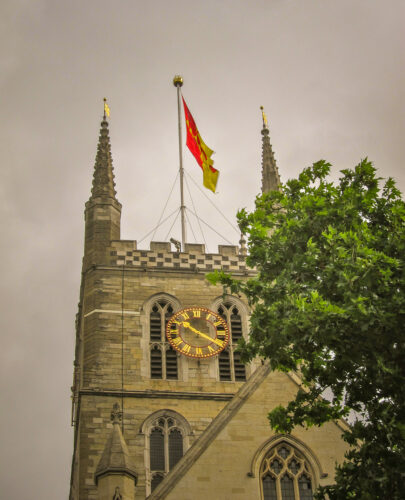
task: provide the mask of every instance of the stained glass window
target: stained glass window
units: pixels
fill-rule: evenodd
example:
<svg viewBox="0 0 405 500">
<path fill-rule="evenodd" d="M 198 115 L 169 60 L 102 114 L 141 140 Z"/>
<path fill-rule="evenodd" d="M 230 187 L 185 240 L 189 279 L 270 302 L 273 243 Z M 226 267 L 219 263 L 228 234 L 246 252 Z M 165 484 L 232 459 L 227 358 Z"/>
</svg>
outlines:
<svg viewBox="0 0 405 500">
<path fill-rule="evenodd" d="M 184 454 L 184 443 L 183 432 L 180 423 L 175 416 L 164 414 L 151 421 L 152 426 L 149 435 L 149 461 L 150 465 L 148 473 L 150 478 L 151 492 L 157 486 L 170 469 L 174 467 Z"/>
<path fill-rule="evenodd" d="M 299 480 L 298 482 L 299 486 L 300 500 L 311 500 L 313 499 L 311 482 L 310 478 L 305 475 L 302 475 Z"/>
<path fill-rule="evenodd" d="M 263 500 L 313 500 L 311 473 L 310 475 L 308 464 L 303 456 L 295 448 L 284 442 L 269 450 L 261 465 L 260 474 Z"/>
<path fill-rule="evenodd" d="M 163 430 L 159 428 L 156 428 L 151 431 L 150 438 L 150 469 L 155 471 L 158 470 L 165 471 L 164 448 L 164 437 Z"/>
<path fill-rule="evenodd" d="M 281 491 L 282 499 L 285 500 L 295 500 L 294 489 L 294 482 L 292 478 L 285 474 L 281 479 L 280 484 L 281 482 Z"/>
<path fill-rule="evenodd" d="M 183 438 L 181 433 L 178 429 L 174 429 L 170 431 L 169 438 L 169 467 L 170 469 L 175 466 L 180 459 L 183 455 Z"/>
<path fill-rule="evenodd" d="M 276 480 L 272 477 L 270 475 L 266 475 L 266 476 L 262 478 L 263 490 L 263 496 L 264 500 L 277 500 L 276 484 Z"/>
</svg>

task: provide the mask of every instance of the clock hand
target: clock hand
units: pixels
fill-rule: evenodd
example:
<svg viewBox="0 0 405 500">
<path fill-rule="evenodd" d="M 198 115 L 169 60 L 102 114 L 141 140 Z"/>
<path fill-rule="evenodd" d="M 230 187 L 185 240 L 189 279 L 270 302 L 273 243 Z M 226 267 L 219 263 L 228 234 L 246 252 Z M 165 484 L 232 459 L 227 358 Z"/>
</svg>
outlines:
<svg viewBox="0 0 405 500">
<path fill-rule="evenodd" d="M 219 340 L 220 339 L 215 339 L 198 330 L 191 326 L 189 322 L 182 322 L 182 325 L 197 334 L 210 341 L 215 343 L 220 347 L 224 346 L 223 345 L 223 341 Z"/>
</svg>

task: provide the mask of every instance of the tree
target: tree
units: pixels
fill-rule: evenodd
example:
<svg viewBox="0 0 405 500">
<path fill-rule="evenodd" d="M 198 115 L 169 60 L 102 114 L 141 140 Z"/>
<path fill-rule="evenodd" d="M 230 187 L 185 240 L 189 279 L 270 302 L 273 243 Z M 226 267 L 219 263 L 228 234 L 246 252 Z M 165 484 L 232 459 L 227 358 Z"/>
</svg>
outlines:
<svg viewBox="0 0 405 500">
<path fill-rule="evenodd" d="M 239 344 L 242 358 L 246 363 L 256 357 L 268 358 L 272 369 L 299 372 L 303 387 L 286 407 L 278 407 L 269 413 L 270 426 L 277 432 L 291 432 L 294 426 L 319 426 L 326 422 L 348 416 L 351 411 L 357 415 L 343 438 L 350 446 L 344 463 L 336 467 L 336 484 L 318 489 L 317 498 L 344 499 L 405 499 L 405 299 L 404 295 L 405 205 L 393 180 L 388 178 L 381 190 L 373 165 L 366 158 L 353 170 L 343 170 L 337 185 L 327 181 L 331 165 L 321 160 L 276 191 L 257 197 L 255 210 L 249 214 L 244 208 L 238 214 L 238 222 L 242 232 L 248 236 L 248 266 L 257 268 L 257 276 L 245 281 L 233 279 L 222 271 L 209 275 L 210 281 L 223 284 L 225 291 L 245 294 L 252 308 L 250 339 Z M 331 395 L 328 399 L 322 397 L 325 391 Z"/>
</svg>

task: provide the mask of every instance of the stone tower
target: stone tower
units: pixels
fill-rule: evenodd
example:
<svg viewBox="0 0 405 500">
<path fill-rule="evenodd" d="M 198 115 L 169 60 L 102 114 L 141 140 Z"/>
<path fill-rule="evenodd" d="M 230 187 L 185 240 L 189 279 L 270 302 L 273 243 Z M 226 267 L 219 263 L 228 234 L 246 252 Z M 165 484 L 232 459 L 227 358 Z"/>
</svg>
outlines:
<svg viewBox="0 0 405 500">
<path fill-rule="evenodd" d="M 217 269 L 227 270 L 241 277 L 253 274 L 245 266 L 244 247 L 221 245 L 216 254 L 206 254 L 202 244 L 187 244 L 180 252 L 168 242 L 151 242 L 149 249 L 138 249 L 136 241 L 120 240 L 121 205 L 116 197 L 108 124 L 104 118 L 101 127 L 95 163 L 91 195 L 85 207 L 85 242 L 79 308 L 76 324 L 76 349 L 73 394 L 74 454 L 72 467 L 70 500 L 104 498 L 100 488 L 100 460 L 105 464 L 112 460 L 105 455 L 111 452 L 111 439 L 129 451 L 132 465 L 110 472 L 109 478 L 115 478 L 122 498 L 133 498 L 123 489 L 135 487 L 135 498 L 144 499 L 193 443 L 254 370 L 255 365 L 244 367 L 234 349 L 239 338 L 247 333 L 248 307 L 240 298 L 222 296 L 222 288 L 210 285 L 204 277 L 207 272 Z M 165 330 L 166 321 L 178 310 L 196 306 L 213 310 L 229 323 L 230 339 L 228 347 L 217 356 L 198 359 L 179 353 L 166 341 Z M 122 416 L 120 424 L 110 418 L 114 405 L 119 405 Z M 124 462 L 125 451 L 117 452 Z M 161 457 L 155 454 L 161 449 Z"/>
<path fill-rule="evenodd" d="M 108 124 L 104 116 L 101 127 L 94 169 L 91 195 L 85 207 L 85 240 L 80 299 L 76 321 L 76 345 L 74 367 L 72 418 L 74 441 L 69 500 L 153 500 L 162 499 L 185 500 L 239 500 L 296 498 L 311 499 L 313 486 L 330 481 L 335 461 L 341 459 L 344 449 L 334 423 L 320 430 L 298 431 L 290 437 L 276 437 L 270 430 L 266 416 L 271 408 L 292 398 L 300 383 L 295 375 L 271 373 L 267 365 L 258 361 L 246 366 L 241 363 L 236 347 L 238 340 L 248 332 L 249 308 L 241 297 L 223 296 L 221 287 L 209 284 L 205 278 L 206 272 L 223 269 L 242 279 L 256 274 L 246 267 L 244 238 L 238 246 L 220 245 L 216 254 L 206 254 L 203 244 L 185 244 L 185 248 L 171 247 L 170 242 L 150 242 L 150 249 L 138 249 L 137 241 L 120 240 L 121 205 L 116 197 Z M 277 189 L 280 181 L 270 142 L 267 124 L 263 123 L 262 191 Z M 223 319 L 229 330 L 229 344 L 223 349 L 224 330 L 214 329 Z M 207 333 L 202 333 L 198 322 L 213 316 Z M 195 338 L 188 344 L 180 339 L 180 329 Z M 218 336 L 203 350 L 203 342 L 215 336 L 215 330 Z M 273 471 L 274 456 L 281 467 L 277 473 Z M 295 492 L 295 496 L 285 496 L 282 488 Z M 166 333 L 166 326 L 172 336 L 169 343 Z"/>
</svg>

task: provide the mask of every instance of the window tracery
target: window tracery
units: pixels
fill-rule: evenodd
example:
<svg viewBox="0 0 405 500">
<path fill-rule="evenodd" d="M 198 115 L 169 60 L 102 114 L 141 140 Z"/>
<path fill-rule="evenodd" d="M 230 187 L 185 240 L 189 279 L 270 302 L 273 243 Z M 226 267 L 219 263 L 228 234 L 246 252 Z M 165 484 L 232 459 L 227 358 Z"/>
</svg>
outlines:
<svg viewBox="0 0 405 500">
<path fill-rule="evenodd" d="M 191 429 L 187 421 L 179 414 L 171 410 L 162 410 L 150 416 L 145 422 L 141 431 L 145 434 L 145 457 L 147 488 L 147 494 L 149 494 L 158 486 L 165 476 L 177 463 L 188 448 Z"/>
<path fill-rule="evenodd" d="M 219 379 L 222 381 L 236 381 L 238 382 L 246 380 L 246 366 L 241 362 L 240 353 L 236 349 L 238 342 L 245 334 L 245 330 L 244 325 L 246 321 L 246 314 L 243 305 L 234 298 L 230 297 L 223 301 L 216 301 L 214 310 L 228 323 L 230 334 L 230 340 L 228 346 L 218 355 Z"/>
<path fill-rule="evenodd" d="M 261 491 L 263 500 L 313 500 L 312 487 L 313 480 L 309 465 L 302 454 L 293 447 L 285 442 L 281 442 L 267 453 L 261 465 L 260 472 Z"/>
<path fill-rule="evenodd" d="M 178 356 L 176 352 L 167 341 L 165 332 L 167 323 L 177 308 L 179 307 L 167 297 L 161 296 L 156 298 L 151 304 L 149 310 L 149 339 L 150 361 L 150 377 L 154 379 L 178 380 Z"/>
</svg>

